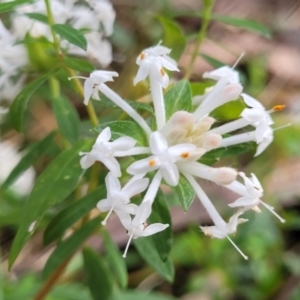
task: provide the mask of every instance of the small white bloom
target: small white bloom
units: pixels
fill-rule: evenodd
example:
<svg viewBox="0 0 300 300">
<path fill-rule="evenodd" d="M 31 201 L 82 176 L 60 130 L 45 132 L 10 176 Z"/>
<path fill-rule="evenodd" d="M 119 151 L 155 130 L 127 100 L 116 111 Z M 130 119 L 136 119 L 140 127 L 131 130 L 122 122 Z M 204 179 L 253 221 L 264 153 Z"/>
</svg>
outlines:
<svg viewBox="0 0 300 300">
<path fill-rule="evenodd" d="M 257 212 L 260 212 L 258 205 L 261 204 L 264 206 L 273 214 L 283 223 L 286 221 L 282 218 L 275 212 L 273 207 L 265 203 L 260 199 L 263 195 L 263 189 L 259 181 L 253 172 L 250 179 L 242 172 L 238 174 L 244 179 L 245 186 L 238 182 L 234 182 L 231 184 L 225 187 L 243 196 L 234 202 L 228 205 L 231 207 L 237 207 L 244 211 L 251 209 Z"/>
<path fill-rule="evenodd" d="M 151 152 L 153 155 L 147 158 L 137 161 L 132 164 L 127 168 L 127 172 L 132 175 L 143 174 L 159 169 L 163 177 L 167 183 L 173 186 L 177 186 L 179 179 L 179 173 L 177 165 L 175 163 L 180 160 L 187 158 L 196 150 L 196 146 L 191 144 L 180 144 L 173 146 L 169 147 L 167 141 L 161 133 L 157 132 L 153 132 L 150 137 L 150 141 L 149 141 Z"/>
<path fill-rule="evenodd" d="M 136 62 L 139 66 L 139 70 L 134 80 L 134 85 L 143 80 L 149 75 L 150 80 L 157 81 L 162 87 L 166 88 L 169 83 L 169 79 L 168 75 L 165 71 L 164 68 L 171 71 L 180 71 L 177 67 L 177 63 L 172 59 L 168 56 L 171 51 L 169 48 L 159 45 L 153 47 L 145 49 L 137 58 Z"/>
<path fill-rule="evenodd" d="M 248 219 L 239 218 L 239 216 L 244 212 L 240 211 L 239 211 L 233 215 L 229 220 L 229 221 L 224 227 L 212 226 L 200 226 L 200 228 L 204 233 L 205 235 L 220 239 L 227 237 L 227 235 L 236 233 L 237 227 L 238 225 L 248 221 Z"/>
<path fill-rule="evenodd" d="M 106 225 L 108 219 L 113 210 L 115 211 L 120 210 L 125 212 L 129 214 L 136 214 L 138 206 L 130 202 L 130 200 L 133 196 L 142 192 L 146 189 L 149 183 L 149 178 L 143 178 L 141 179 L 133 177 L 122 189 L 120 182 L 116 176 L 110 172 L 106 177 L 105 180 L 107 192 L 107 198 L 99 201 L 97 207 L 100 211 L 104 212 L 109 211 L 106 217 L 102 223 L 102 225 Z"/>
<path fill-rule="evenodd" d="M 99 161 L 103 163 L 115 176 L 120 177 L 121 173 L 119 162 L 114 158 L 114 153 L 120 151 L 126 151 L 132 148 L 136 144 L 135 140 L 129 137 L 121 137 L 112 142 L 109 142 L 111 136 L 111 132 L 109 126 L 100 133 L 92 149 L 89 153 L 79 153 L 83 156 L 80 161 L 81 166 L 84 170 L 88 168 L 96 162 L 94 161 Z"/>
<path fill-rule="evenodd" d="M 126 257 L 127 251 L 130 244 L 132 238 L 135 239 L 141 237 L 149 236 L 164 230 L 169 226 L 169 224 L 155 223 L 147 226 L 146 219 L 150 216 L 151 212 L 151 205 L 152 205 L 150 201 L 145 201 L 138 207 L 135 218 L 131 219 L 130 215 L 125 212 L 121 211 L 115 211 L 119 217 L 121 222 L 128 232 L 127 233 L 130 237 L 127 244 L 123 257 Z"/>
<path fill-rule="evenodd" d="M 216 81 L 221 80 L 219 79 L 226 78 L 228 82 L 229 83 L 238 83 L 240 82 L 239 77 L 239 73 L 232 68 L 228 66 L 224 66 L 210 72 L 206 72 L 203 74 L 203 78 L 207 78 L 212 79 Z"/>
<path fill-rule="evenodd" d="M 87 105 L 89 100 L 90 99 L 92 95 L 97 99 L 98 98 L 99 99 L 98 93 L 99 87 L 102 84 L 108 81 L 114 81 L 113 77 L 118 77 L 118 73 L 113 71 L 109 71 L 97 70 L 98 71 L 93 71 L 88 78 L 80 76 L 71 77 L 68 79 L 77 78 L 81 78 L 86 79 L 84 83 L 84 104 Z"/>
</svg>

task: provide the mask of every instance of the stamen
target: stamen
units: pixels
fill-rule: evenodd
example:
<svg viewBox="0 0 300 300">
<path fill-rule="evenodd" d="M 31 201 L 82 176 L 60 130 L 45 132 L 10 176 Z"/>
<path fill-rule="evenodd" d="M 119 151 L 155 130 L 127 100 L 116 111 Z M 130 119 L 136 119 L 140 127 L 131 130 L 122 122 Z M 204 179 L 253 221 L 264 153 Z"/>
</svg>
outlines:
<svg viewBox="0 0 300 300">
<path fill-rule="evenodd" d="M 118 202 L 119 201 L 115 201 L 115 202 L 112 206 L 110 210 L 103 221 L 100 223 L 104 226 L 105 226 L 107 222 L 107 221 L 115 207 Z"/>
<path fill-rule="evenodd" d="M 292 123 L 289 123 L 275 128 L 272 130 L 274 131 L 288 127 L 292 125 Z"/>
<path fill-rule="evenodd" d="M 267 204 L 262 201 L 259 202 L 264 206 L 275 216 L 279 219 L 281 223 L 285 223 L 286 221 L 282 218 L 275 212 L 273 207 Z"/>
<path fill-rule="evenodd" d="M 245 53 L 246 52 L 242 52 L 238 59 L 237 60 L 232 67 L 232 69 L 236 69 L 235 68 L 243 57 L 244 57 Z"/>
<path fill-rule="evenodd" d="M 145 57 L 146 56 L 144 52 L 143 51 L 140 55 L 140 58 L 143 60 Z"/>
<path fill-rule="evenodd" d="M 131 240 L 133 236 L 133 232 L 130 236 L 126 246 L 126 248 L 123 255 L 121 256 L 124 258 L 126 258 L 127 253 Z"/>
<path fill-rule="evenodd" d="M 163 77 L 166 73 L 165 71 L 162 67 L 160 70 L 160 71 Z"/>
<path fill-rule="evenodd" d="M 187 152 L 185 152 L 181 154 L 181 157 L 184 158 L 188 158 L 189 157 L 189 153 Z"/>
<path fill-rule="evenodd" d="M 284 109 L 285 107 L 285 105 L 277 105 L 273 106 L 272 110 L 275 111 L 280 111 Z"/>
<path fill-rule="evenodd" d="M 154 160 L 150 160 L 148 164 L 149 164 L 150 167 L 152 167 L 156 165 L 156 161 Z"/>
<path fill-rule="evenodd" d="M 248 260 L 248 258 L 238 247 L 231 239 L 227 234 L 226 236 L 227 238 L 236 249 L 243 257 L 245 260 Z"/>
</svg>

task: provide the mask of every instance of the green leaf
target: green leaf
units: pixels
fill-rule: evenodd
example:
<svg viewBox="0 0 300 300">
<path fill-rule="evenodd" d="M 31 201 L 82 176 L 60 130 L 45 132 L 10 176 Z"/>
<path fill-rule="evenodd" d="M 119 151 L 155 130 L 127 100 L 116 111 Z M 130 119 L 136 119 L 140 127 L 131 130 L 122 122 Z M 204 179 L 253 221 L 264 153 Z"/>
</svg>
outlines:
<svg viewBox="0 0 300 300">
<path fill-rule="evenodd" d="M 132 291 L 128 290 L 129 291 L 124 291 L 122 294 L 122 298 L 119 299 L 126 300 L 175 300 L 175 298 L 171 297 L 172 296 L 161 294 L 163 293 L 152 292 L 148 293 L 148 292 L 137 291 L 137 290 Z"/>
<path fill-rule="evenodd" d="M 53 26 L 52 24 L 52 29 L 58 34 L 59 34 L 61 38 L 66 40 L 72 44 L 81 48 L 86 51 L 87 49 L 87 41 L 83 34 L 79 31 L 68 25 L 62 24 L 54 24 Z"/>
<path fill-rule="evenodd" d="M 213 159 L 218 160 L 222 158 L 229 157 L 235 157 L 247 152 L 255 150 L 255 144 L 256 143 L 253 142 L 249 143 L 243 143 L 238 145 L 230 146 L 222 148 L 215 149 L 210 151 L 201 157 L 200 162 L 203 162 L 203 160 L 208 159 Z"/>
<path fill-rule="evenodd" d="M 93 209 L 95 208 L 98 201 L 105 198 L 106 194 L 106 190 L 104 185 L 101 185 L 95 190 L 81 199 L 73 203 L 56 215 L 48 225 L 44 233 L 43 242 L 44 245 L 47 245 L 59 238 L 64 234 L 64 232 Z"/>
<path fill-rule="evenodd" d="M 187 211 L 192 203 L 195 197 L 195 192 L 191 185 L 190 184 L 186 179 L 185 177 L 181 175 L 180 178 L 179 183 L 177 186 L 173 187 L 171 187 L 172 189 L 176 194 L 185 212 L 186 211 Z"/>
<path fill-rule="evenodd" d="M 24 116 L 25 111 L 29 99 L 36 90 L 52 75 L 58 70 L 54 69 L 49 72 L 37 78 L 24 87 L 20 93 L 18 94 L 10 108 L 10 114 L 13 126 L 14 126 L 17 131 L 22 132 L 23 128 L 22 127 Z"/>
<path fill-rule="evenodd" d="M 163 45 L 173 50 L 172 51 L 170 55 L 170 56 L 176 60 L 180 60 L 179 59 L 184 51 L 186 44 L 185 37 L 180 27 L 173 21 L 167 19 L 159 15 L 158 19 L 161 24 L 162 25 L 164 30 L 164 34 L 162 39 L 163 41 Z"/>
<path fill-rule="evenodd" d="M 10 11 L 19 6 L 24 5 L 24 4 L 33 2 L 35 0 L 15 0 L 17 1 L 13 1 L 2 3 L 0 5 L 0 13 L 2 13 Z"/>
<path fill-rule="evenodd" d="M 209 63 L 212 67 L 217 68 L 227 65 L 222 62 L 208 55 L 202 53 L 200 54 L 204 59 L 205 61 Z"/>
<path fill-rule="evenodd" d="M 270 38 L 272 34 L 271 33 L 270 29 L 254 21 L 248 19 L 232 18 L 234 17 L 224 16 L 217 16 L 215 15 L 211 18 L 214 20 L 243 29 L 254 32 L 267 38 Z"/>
<path fill-rule="evenodd" d="M 196 82 L 190 83 L 191 90 L 192 92 L 192 96 L 204 95 L 206 88 L 212 87 L 213 83 L 206 81 L 208 82 Z"/>
<path fill-rule="evenodd" d="M 74 253 L 75 253 L 84 241 L 96 230 L 100 223 L 101 219 L 100 218 L 96 218 L 84 224 L 81 228 L 77 230 L 69 237 L 60 243 L 52 253 L 47 261 L 43 271 L 43 277 L 46 278 L 48 277 L 63 263 Z"/>
<path fill-rule="evenodd" d="M 167 92 L 165 96 L 165 100 L 166 116 L 167 120 L 177 111 L 181 110 L 190 112 L 192 109 L 192 96 L 191 91 L 188 80 L 182 80 L 175 85 Z"/>
<path fill-rule="evenodd" d="M 53 132 L 52 132 L 42 140 L 34 144 L 32 144 L 30 148 L 11 172 L 10 174 L 2 185 L 3 190 L 4 189 L 11 185 L 20 176 L 40 157 L 46 152 L 53 142 L 54 135 L 57 133 Z"/>
<path fill-rule="evenodd" d="M 112 277 L 109 271 L 105 265 L 103 260 L 102 260 L 100 255 L 95 253 L 92 249 L 88 248 L 83 249 L 83 254 L 84 264 L 88 279 L 88 285 L 90 289 L 92 296 L 94 300 L 112 300 L 114 285 Z"/>
<path fill-rule="evenodd" d="M 164 278 L 169 282 L 172 282 L 174 278 L 174 267 L 170 258 L 168 258 L 166 262 L 162 261 L 154 244 L 153 238 L 149 237 L 140 237 L 142 238 L 135 239 L 133 242 L 137 250 L 141 256 L 146 262 Z"/>
<path fill-rule="evenodd" d="M 17 257 L 22 248 L 33 232 L 34 228 L 29 233 L 29 228 L 40 221 L 47 209 L 64 200 L 74 190 L 84 171 L 79 164 L 79 152 L 89 149 L 92 144 L 90 140 L 85 140 L 78 143 L 71 148 L 63 152 L 54 159 L 51 163 L 37 179 L 34 187 L 29 197 L 24 205 L 22 217 L 19 228 L 11 249 L 9 259 L 9 265 L 11 266 Z"/>
<path fill-rule="evenodd" d="M 52 99 L 53 103 L 53 111 L 59 128 L 62 135 L 72 144 L 73 144 L 78 141 L 79 135 L 79 126 L 80 120 L 77 112 L 72 104 L 63 96 L 59 96 Z"/>
<path fill-rule="evenodd" d="M 100 133 L 101 131 L 107 127 L 110 127 L 112 136 L 112 140 L 114 140 L 118 138 L 123 136 L 127 136 L 131 137 L 137 141 L 137 145 L 142 146 L 148 145 L 147 137 L 146 136 L 144 132 L 135 122 L 131 121 L 110 121 L 112 122 L 107 122 L 100 125 L 92 129 L 95 131 Z"/>
<path fill-rule="evenodd" d="M 64 62 L 68 68 L 70 68 L 76 71 L 86 72 L 89 73 L 95 70 L 95 68 L 91 63 L 86 60 L 81 59 L 77 58 L 69 57 L 65 56 L 67 57 L 64 57 Z"/>
<path fill-rule="evenodd" d="M 25 13 L 25 15 L 31 19 L 39 21 L 45 24 L 48 24 L 48 19 L 46 15 L 39 13 Z"/>
<path fill-rule="evenodd" d="M 159 193 L 154 202 L 152 206 L 152 212 L 149 220 L 151 224 L 156 223 L 170 224 L 170 226 L 164 230 L 151 236 L 153 240 L 157 250 L 162 260 L 163 261 L 167 261 L 168 257 L 171 250 L 173 236 L 172 231 L 172 223 L 170 214 L 168 206 L 166 203 L 163 193 Z"/>
<path fill-rule="evenodd" d="M 115 278 L 121 288 L 126 288 L 128 279 L 127 270 L 126 266 L 125 261 L 120 252 L 119 249 L 112 240 L 108 233 L 105 231 L 102 232 L 103 241 L 106 251 L 105 259 L 109 266 L 111 271 Z"/>
</svg>

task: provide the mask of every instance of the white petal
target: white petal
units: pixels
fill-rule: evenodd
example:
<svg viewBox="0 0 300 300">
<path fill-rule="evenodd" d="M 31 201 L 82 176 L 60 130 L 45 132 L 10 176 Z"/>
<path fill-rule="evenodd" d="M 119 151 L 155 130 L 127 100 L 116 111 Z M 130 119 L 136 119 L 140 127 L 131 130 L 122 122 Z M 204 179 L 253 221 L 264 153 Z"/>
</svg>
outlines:
<svg viewBox="0 0 300 300">
<path fill-rule="evenodd" d="M 157 170 L 160 166 L 161 164 L 159 160 L 156 156 L 150 156 L 150 157 L 137 161 L 133 163 L 128 167 L 126 171 L 130 174 L 132 175 L 145 174 L 151 171 Z"/>
<path fill-rule="evenodd" d="M 106 177 L 105 180 L 106 187 L 108 196 L 110 198 L 112 198 L 114 194 L 115 195 L 119 193 L 121 189 L 121 185 L 120 182 L 116 176 L 111 172 L 109 172 Z"/>
<path fill-rule="evenodd" d="M 144 191 L 148 186 L 149 182 L 149 178 L 144 178 L 142 179 L 138 179 L 134 181 L 129 182 L 124 186 L 122 190 L 122 194 L 126 195 L 129 199 L 133 196 L 138 194 Z"/>
<path fill-rule="evenodd" d="M 126 151 L 134 147 L 136 143 L 136 142 L 133 138 L 125 136 L 117 139 L 110 144 L 110 148 L 115 152 L 116 151 Z"/>
<path fill-rule="evenodd" d="M 263 111 L 265 111 L 265 109 L 263 105 L 257 100 L 254 98 L 244 93 L 241 94 L 241 95 L 245 103 L 249 106 L 253 108 L 255 108 L 259 109 Z"/>
<path fill-rule="evenodd" d="M 228 82 L 231 83 L 239 83 L 239 73 L 228 66 L 224 66 L 210 72 L 206 72 L 203 74 L 203 78 L 209 78 L 214 80 L 218 80 L 221 78 L 227 78 Z"/>
<path fill-rule="evenodd" d="M 268 131 L 269 127 L 268 123 L 266 118 L 265 118 L 261 120 L 257 126 L 255 132 L 256 141 L 257 143 L 261 143 L 263 140 L 266 132 Z"/>
<path fill-rule="evenodd" d="M 231 207 L 238 207 L 249 206 L 253 206 L 257 205 L 259 201 L 258 200 L 260 199 L 256 199 L 250 196 L 246 196 L 238 199 L 234 202 L 228 205 Z"/>
<path fill-rule="evenodd" d="M 97 100 L 99 101 L 100 99 L 99 95 L 99 91 L 97 89 L 93 89 L 93 91 L 91 97 L 92 99 Z"/>
<path fill-rule="evenodd" d="M 220 230 L 217 226 L 200 226 L 200 228 L 204 233 L 205 235 L 216 238 L 221 239 L 225 238 L 226 236 L 225 227 L 224 230 Z"/>
<path fill-rule="evenodd" d="M 160 171 L 164 179 L 169 185 L 173 186 L 177 186 L 179 181 L 179 172 L 177 167 L 175 164 L 168 162 L 166 162 L 161 166 Z"/>
<path fill-rule="evenodd" d="M 168 144 L 165 138 L 160 132 L 156 131 L 151 134 L 149 144 L 150 144 L 151 152 L 154 154 L 158 155 L 166 152 L 168 148 Z"/>
<path fill-rule="evenodd" d="M 105 129 L 101 131 L 101 132 L 97 138 L 96 143 L 95 141 L 95 145 L 100 144 L 106 142 L 108 142 L 110 140 L 111 136 L 111 131 L 109 127 L 106 127 Z"/>
<path fill-rule="evenodd" d="M 108 199 L 102 199 L 104 200 L 100 200 L 97 204 L 97 208 L 102 212 L 106 212 L 110 210 L 112 205 L 112 201 Z"/>
<path fill-rule="evenodd" d="M 135 85 L 139 82 L 145 80 L 145 79 L 149 74 L 150 67 L 150 63 L 147 61 L 142 61 L 138 70 L 138 72 L 135 78 L 134 79 L 134 85 Z"/>
<path fill-rule="evenodd" d="M 168 70 L 173 71 L 179 71 L 178 67 L 177 69 L 177 65 L 176 61 L 168 57 L 163 57 L 160 59 L 161 61 L 162 66 Z"/>
<path fill-rule="evenodd" d="M 86 169 L 93 165 L 95 162 L 95 160 L 89 158 L 89 155 L 87 155 L 83 156 L 80 160 L 80 164 L 82 168 L 82 169 Z"/>
<path fill-rule="evenodd" d="M 114 157 L 103 156 L 101 157 L 101 161 L 115 176 L 120 177 L 121 175 L 121 171 L 119 163 Z"/>
<path fill-rule="evenodd" d="M 260 182 L 254 173 L 251 173 L 252 179 L 252 183 L 253 181 L 254 186 L 258 187 L 261 191 L 263 191 L 263 187 L 261 186 Z"/>
<path fill-rule="evenodd" d="M 131 220 L 132 222 L 130 214 L 127 213 L 121 210 L 115 210 L 115 212 L 118 216 L 123 226 L 128 230 L 130 230 L 131 224 Z"/>
<path fill-rule="evenodd" d="M 253 124 L 260 121 L 265 113 L 262 110 L 253 108 L 251 109 L 245 108 L 241 114 L 241 116 L 251 123 L 252 124 Z"/>
<path fill-rule="evenodd" d="M 150 156 L 150 157 L 137 161 L 133 163 L 128 167 L 126 171 L 130 174 L 132 175 L 145 174 L 151 171 L 157 170 L 160 166 L 161 164 L 159 160 L 156 156 Z"/>
<path fill-rule="evenodd" d="M 155 223 L 156 224 L 152 224 L 147 227 L 143 232 L 142 236 L 147 236 L 152 235 L 156 233 L 160 232 L 164 230 L 168 227 L 169 227 L 169 224 Z"/>
<path fill-rule="evenodd" d="M 272 143 L 273 139 L 273 137 L 269 137 L 271 138 L 267 138 L 265 139 L 258 145 L 255 155 L 254 155 L 255 157 L 259 155 Z"/>
<path fill-rule="evenodd" d="M 142 224 L 146 222 L 147 219 L 150 215 L 152 210 L 152 206 L 150 201 L 146 201 L 146 202 L 141 203 L 139 207 L 138 208 L 136 215 L 133 219 L 132 222 L 132 226 L 134 227 L 138 227 Z"/>
<path fill-rule="evenodd" d="M 129 214 L 134 215 L 136 214 L 138 210 L 138 206 L 136 204 L 130 203 L 128 204 L 121 204 L 116 207 L 115 211 L 117 210 L 121 210 Z"/>
<path fill-rule="evenodd" d="M 173 146 L 169 147 L 168 151 L 167 152 L 173 157 L 177 159 L 183 158 L 187 158 L 195 151 L 197 147 L 195 145 L 186 143 L 182 143 L 184 144 L 180 144 Z"/>
<path fill-rule="evenodd" d="M 85 80 L 84 85 L 84 104 L 87 105 L 90 98 L 93 92 L 93 83 L 91 79 L 89 78 Z"/>
</svg>

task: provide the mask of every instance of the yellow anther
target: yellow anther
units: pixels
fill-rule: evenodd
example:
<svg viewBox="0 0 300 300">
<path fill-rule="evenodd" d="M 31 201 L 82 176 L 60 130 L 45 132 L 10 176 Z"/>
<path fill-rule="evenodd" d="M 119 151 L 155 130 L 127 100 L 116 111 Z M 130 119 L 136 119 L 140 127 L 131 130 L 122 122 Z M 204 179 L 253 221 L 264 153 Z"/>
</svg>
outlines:
<svg viewBox="0 0 300 300">
<path fill-rule="evenodd" d="M 181 157 L 184 158 L 188 158 L 189 157 L 189 153 L 187 152 L 185 152 L 181 154 Z"/>
<path fill-rule="evenodd" d="M 152 167 L 156 165 L 156 161 L 154 160 L 150 160 L 149 162 L 149 166 Z"/>
<path fill-rule="evenodd" d="M 160 70 L 160 71 L 163 77 L 166 73 L 165 71 L 162 67 Z"/>
<path fill-rule="evenodd" d="M 143 60 L 145 57 L 146 56 L 144 52 L 143 51 L 140 55 L 140 58 Z"/>
<path fill-rule="evenodd" d="M 271 109 L 274 111 L 280 111 L 284 109 L 285 107 L 285 105 L 276 105 Z"/>
</svg>

